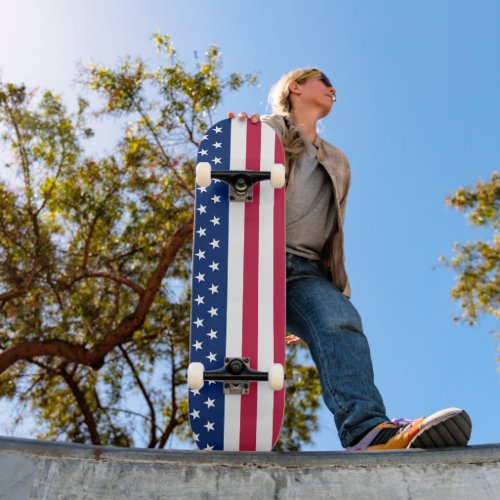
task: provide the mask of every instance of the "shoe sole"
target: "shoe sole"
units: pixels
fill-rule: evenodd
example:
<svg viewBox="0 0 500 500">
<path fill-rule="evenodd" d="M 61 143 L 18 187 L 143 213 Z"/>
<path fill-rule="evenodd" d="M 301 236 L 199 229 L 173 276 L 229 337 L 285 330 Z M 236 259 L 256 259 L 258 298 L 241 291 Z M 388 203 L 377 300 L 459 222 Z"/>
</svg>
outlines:
<svg viewBox="0 0 500 500">
<path fill-rule="evenodd" d="M 426 418 L 421 425 L 421 430 L 408 446 L 408 448 L 438 448 L 447 447 L 466 446 L 470 438 L 472 427 L 472 423 L 470 417 L 465 410 L 454 408 L 450 408 L 436 413 Z"/>
</svg>

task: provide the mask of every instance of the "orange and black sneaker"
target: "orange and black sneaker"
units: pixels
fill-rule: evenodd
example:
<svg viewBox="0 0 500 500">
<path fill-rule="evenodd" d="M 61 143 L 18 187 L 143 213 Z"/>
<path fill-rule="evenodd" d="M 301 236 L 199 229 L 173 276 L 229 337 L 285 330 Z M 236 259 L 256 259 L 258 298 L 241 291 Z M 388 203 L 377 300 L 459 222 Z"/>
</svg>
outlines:
<svg viewBox="0 0 500 500">
<path fill-rule="evenodd" d="M 466 411 L 458 408 L 448 408 L 435 413 L 429 416 L 413 420 L 401 419 L 381 423 L 368 432 L 357 444 L 346 449 L 349 451 L 402 449 L 407 448 L 431 448 L 461 446 L 466 446 L 470 438 L 472 426 L 471 420 Z"/>
</svg>

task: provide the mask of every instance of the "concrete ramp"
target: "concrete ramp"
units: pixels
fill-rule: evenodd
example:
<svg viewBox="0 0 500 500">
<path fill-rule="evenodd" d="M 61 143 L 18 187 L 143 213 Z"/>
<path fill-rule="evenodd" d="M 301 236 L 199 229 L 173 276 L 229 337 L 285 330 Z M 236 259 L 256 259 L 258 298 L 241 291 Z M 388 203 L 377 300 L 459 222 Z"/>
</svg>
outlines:
<svg viewBox="0 0 500 500">
<path fill-rule="evenodd" d="M 333 452 L 265 453 L 216 453 L 193 451 L 126 449 L 46 442 L 13 438 L 0 438 L 0 498 L 9 500 L 32 499 L 177 499 L 312 499 L 418 499 L 489 500 L 500 499 L 500 444 L 431 451 L 412 450 L 360 453 Z"/>
</svg>

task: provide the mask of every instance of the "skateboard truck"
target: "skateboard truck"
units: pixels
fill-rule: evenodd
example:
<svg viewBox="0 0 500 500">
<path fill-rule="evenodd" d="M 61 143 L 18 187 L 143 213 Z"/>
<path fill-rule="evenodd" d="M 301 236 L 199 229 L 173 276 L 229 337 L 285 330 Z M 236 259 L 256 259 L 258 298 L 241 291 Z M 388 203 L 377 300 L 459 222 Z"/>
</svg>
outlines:
<svg viewBox="0 0 500 500">
<path fill-rule="evenodd" d="M 199 162 L 196 168 L 196 181 L 198 185 L 205 187 L 209 185 L 212 179 L 221 180 L 229 185 L 229 201 L 248 202 L 253 201 L 253 184 L 267 180 L 271 180 L 271 185 L 275 188 L 280 188 L 284 186 L 286 177 L 284 164 L 273 164 L 270 171 L 254 170 L 256 171 L 246 170 L 212 170 L 210 163 L 206 162 Z"/>
<path fill-rule="evenodd" d="M 211 171 L 212 178 L 221 180 L 225 182 L 229 185 L 229 199 L 232 201 L 237 201 L 242 202 L 253 201 L 253 185 L 257 183 L 271 178 L 271 173 L 260 171 L 250 172 L 246 170 L 238 171 L 237 169 L 232 171 Z"/>
<path fill-rule="evenodd" d="M 188 372 L 188 385 L 201 388 L 204 380 L 222 382 L 224 385 L 224 394 L 232 394 L 245 395 L 249 394 L 250 382 L 267 381 L 273 390 L 280 390 L 283 386 L 285 376 L 283 366 L 279 364 L 273 364 L 270 368 L 269 372 L 258 371 L 250 368 L 250 358 L 246 357 L 226 357 L 224 360 L 224 366 L 220 369 L 208 371 L 203 371 L 202 365 L 197 363 L 191 363 Z M 189 381 L 190 377 L 192 380 L 191 384 Z"/>
<path fill-rule="evenodd" d="M 222 369 L 210 371 L 204 373 L 204 380 L 210 380 L 219 381 L 224 383 L 224 394 L 241 394 L 245 395 L 249 393 L 249 381 L 268 381 L 268 372 L 261 372 L 251 369 L 249 365 L 250 361 L 249 357 L 241 358 L 234 358 L 226 357 L 224 361 L 224 366 Z"/>
</svg>

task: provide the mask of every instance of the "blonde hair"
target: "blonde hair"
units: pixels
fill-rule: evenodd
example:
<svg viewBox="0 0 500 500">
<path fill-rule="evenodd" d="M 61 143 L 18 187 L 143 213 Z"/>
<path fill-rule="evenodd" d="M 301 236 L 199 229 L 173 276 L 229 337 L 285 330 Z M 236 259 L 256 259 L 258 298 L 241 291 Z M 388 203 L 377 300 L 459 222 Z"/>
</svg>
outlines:
<svg viewBox="0 0 500 500">
<path fill-rule="evenodd" d="M 292 107 L 292 103 L 290 97 L 290 84 L 294 81 L 299 81 L 305 76 L 312 72 L 317 71 L 317 68 L 311 67 L 296 69 L 282 76 L 272 87 L 270 92 L 268 101 L 272 108 L 272 112 L 283 116 L 287 127 L 287 129 L 283 137 L 281 138 L 286 155 L 286 159 L 289 170 L 288 181 L 290 181 L 293 175 L 293 168 L 297 160 L 302 154 L 306 147 L 302 134 L 289 117 Z"/>
<path fill-rule="evenodd" d="M 308 74 L 317 71 L 317 68 L 311 67 L 303 68 L 296 69 L 282 76 L 278 82 L 275 83 L 271 89 L 269 96 L 269 102 L 272 108 L 273 113 L 287 116 L 291 112 L 292 105 L 290 97 L 290 84 L 294 81 L 298 81 Z"/>
</svg>

